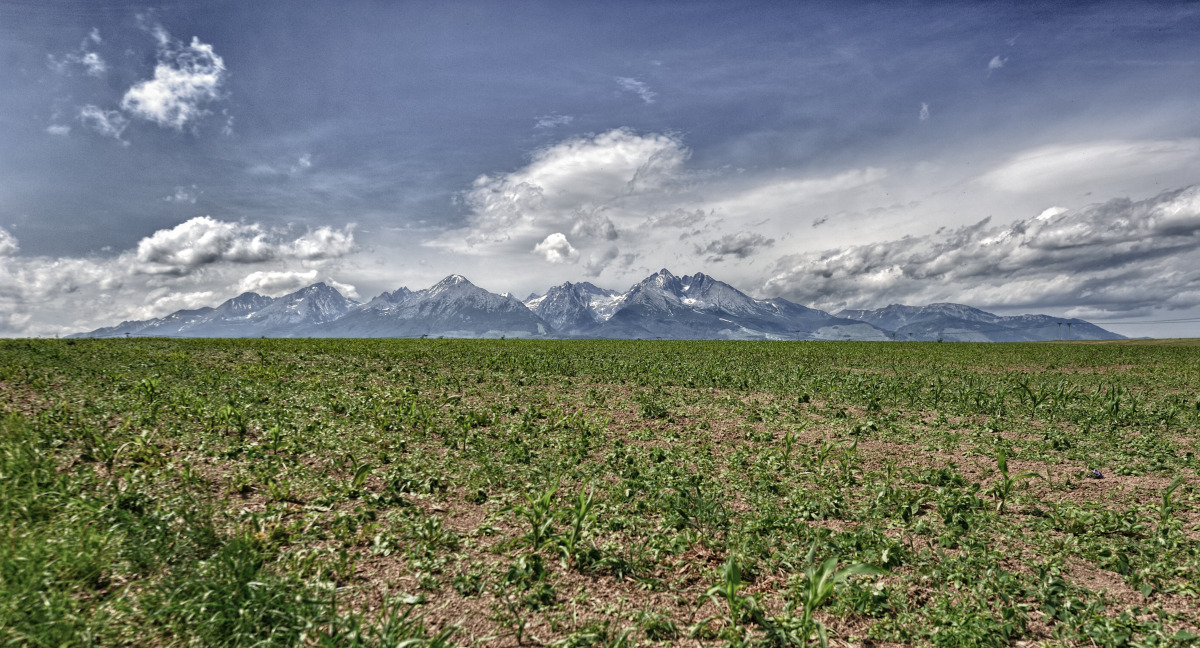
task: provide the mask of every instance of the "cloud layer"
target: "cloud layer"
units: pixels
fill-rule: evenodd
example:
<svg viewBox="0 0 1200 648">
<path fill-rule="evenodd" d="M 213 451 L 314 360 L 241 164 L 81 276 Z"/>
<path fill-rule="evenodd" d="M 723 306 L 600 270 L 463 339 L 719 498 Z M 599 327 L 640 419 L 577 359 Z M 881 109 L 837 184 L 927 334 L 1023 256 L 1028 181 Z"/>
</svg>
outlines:
<svg viewBox="0 0 1200 648">
<path fill-rule="evenodd" d="M 0 335 L 31 335 L 62 334 L 111 324 L 122 319 L 141 319 L 160 316 L 178 309 L 208 305 L 249 289 L 274 296 L 322 280 L 334 283 L 349 296 L 357 295 L 353 286 L 333 281 L 334 262 L 356 250 L 352 225 L 339 229 L 321 226 L 298 235 L 253 223 L 229 222 L 206 216 L 194 218 L 141 239 L 134 248 L 110 257 L 20 257 L 18 239 L 0 227 L 0 313 Z M 262 268 L 246 273 L 246 266 Z"/>
<path fill-rule="evenodd" d="M 641 278 L 640 273 L 665 266 L 691 268 L 733 259 L 734 281 L 749 274 L 746 269 L 790 232 L 789 223 L 798 211 L 876 185 L 890 176 L 886 169 L 871 167 L 849 169 L 830 175 L 771 173 L 753 176 L 688 169 L 691 151 L 677 135 L 616 129 L 602 133 L 570 138 L 536 151 L 526 165 L 511 172 L 479 176 L 459 200 L 468 210 L 467 226 L 442 233 L 425 242 L 428 246 L 504 264 L 511 274 L 540 278 L 544 271 L 528 265 L 533 260 L 576 268 L 563 279 L 606 279 L 618 284 Z"/>
<path fill-rule="evenodd" d="M 1116 199 L 1075 210 L 1049 209 L 1035 217 L 996 227 L 988 220 L 937 234 L 853 246 L 821 252 L 787 255 L 777 260 L 771 277 L 760 290 L 827 309 L 901 303 L 918 304 L 951 300 L 983 307 L 1073 307 L 1082 314 L 1146 311 L 1159 308 L 1192 308 L 1200 299 L 1200 185 L 1168 192 L 1143 201 Z"/>
</svg>

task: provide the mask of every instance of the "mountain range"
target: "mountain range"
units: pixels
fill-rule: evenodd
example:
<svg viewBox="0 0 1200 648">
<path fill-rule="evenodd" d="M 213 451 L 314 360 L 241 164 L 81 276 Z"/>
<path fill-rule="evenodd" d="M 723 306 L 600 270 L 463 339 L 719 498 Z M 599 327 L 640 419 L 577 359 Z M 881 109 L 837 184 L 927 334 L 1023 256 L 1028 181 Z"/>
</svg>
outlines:
<svg viewBox="0 0 1200 648">
<path fill-rule="evenodd" d="M 157 319 L 124 322 L 71 337 L 384 337 L 694 339 L 987 341 L 1002 342 L 1066 339 L 1091 340 L 1123 337 L 1082 320 L 1039 315 L 1001 316 L 960 304 L 940 303 L 919 307 L 898 305 L 872 310 L 845 310 L 832 314 L 778 298 L 756 299 L 706 274 L 675 276 L 664 268 L 621 293 L 584 282 L 567 282 L 522 300 L 482 290 L 460 275 L 450 275 L 430 288 L 414 291 L 402 287 L 359 304 L 322 282 L 274 299 L 248 291 L 217 306 L 179 311 Z"/>
</svg>

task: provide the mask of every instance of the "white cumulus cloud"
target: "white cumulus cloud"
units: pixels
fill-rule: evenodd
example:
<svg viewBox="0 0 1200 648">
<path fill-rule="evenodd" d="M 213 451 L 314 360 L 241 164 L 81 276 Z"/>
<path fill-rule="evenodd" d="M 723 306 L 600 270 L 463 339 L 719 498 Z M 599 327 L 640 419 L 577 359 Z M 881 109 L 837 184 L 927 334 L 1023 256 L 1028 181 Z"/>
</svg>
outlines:
<svg viewBox="0 0 1200 648">
<path fill-rule="evenodd" d="M 473 245 L 536 238 L 539 242 L 549 233 L 571 229 L 580 221 L 590 221 L 577 233 L 596 232 L 600 238 L 611 240 L 610 226 L 602 220 L 617 216 L 640 197 L 662 191 L 679 182 L 683 174 L 682 166 L 690 153 L 677 138 L 658 134 L 641 135 L 626 129 L 618 129 L 598 135 L 569 139 L 535 153 L 530 164 L 514 172 L 496 176 L 481 176 L 464 196 L 464 202 L 472 211 L 472 226 L 466 240 Z"/>
<path fill-rule="evenodd" d="M 348 254 L 355 249 L 355 241 L 353 235 L 353 224 L 341 230 L 334 229 L 328 226 L 321 226 L 299 237 L 285 248 L 289 255 L 302 260 L 317 260 L 340 257 Z"/>
<path fill-rule="evenodd" d="M 179 275 L 186 274 L 201 266 L 224 260 L 244 263 L 263 262 L 277 257 L 278 249 L 267 240 L 266 234 L 260 226 L 221 221 L 205 216 L 191 219 L 173 228 L 160 230 L 140 241 L 137 247 L 136 256 L 141 271 L 148 274 L 164 274 Z"/>
<path fill-rule="evenodd" d="M 563 233 L 552 233 L 534 247 L 533 253 L 541 255 L 550 263 L 566 263 L 578 261 L 579 251 L 571 245 L 569 241 Z"/>
<path fill-rule="evenodd" d="M 138 272 L 147 274 L 170 275 L 186 275 L 201 267 L 219 262 L 244 263 L 256 263 L 288 258 L 310 261 L 342 256 L 354 249 L 353 225 L 339 231 L 324 225 L 291 241 L 284 241 L 280 233 L 267 231 L 257 224 L 248 224 L 216 220 L 208 215 L 191 219 L 172 228 L 160 230 L 140 241 L 135 254 Z"/>
<path fill-rule="evenodd" d="M 121 108 L 136 117 L 180 131 L 208 112 L 202 106 L 221 98 L 226 72 L 223 58 L 214 52 L 212 45 L 204 43 L 194 36 L 189 45 L 176 41 L 160 26 L 154 32 L 159 44 L 158 57 L 152 79 L 142 81 L 129 88 L 122 99 Z"/>
<path fill-rule="evenodd" d="M 19 250 L 18 240 L 12 234 L 3 228 L 0 228 L 0 257 L 15 255 Z"/>
</svg>

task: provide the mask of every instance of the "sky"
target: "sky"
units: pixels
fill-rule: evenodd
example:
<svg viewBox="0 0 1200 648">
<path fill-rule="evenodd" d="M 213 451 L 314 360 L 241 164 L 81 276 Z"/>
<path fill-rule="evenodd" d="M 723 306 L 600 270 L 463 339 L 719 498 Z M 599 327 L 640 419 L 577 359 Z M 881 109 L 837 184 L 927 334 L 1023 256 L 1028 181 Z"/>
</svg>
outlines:
<svg viewBox="0 0 1200 648">
<path fill-rule="evenodd" d="M 218 303 L 247 290 L 276 297 L 321 280 L 360 300 L 403 286 L 420 290 L 455 272 L 488 290 L 524 296 L 570 280 L 623 290 L 663 267 L 677 274 L 707 273 L 756 297 L 781 297 L 825 311 L 955 301 L 1001 314 L 1039 313 L 1084 318 L 1128 336 L 1200 337 L 1200 7 L 1192 3 L 724 2 L 421 2 L 0 0 L 0 337 L 56 336 Z"/>
</svg>

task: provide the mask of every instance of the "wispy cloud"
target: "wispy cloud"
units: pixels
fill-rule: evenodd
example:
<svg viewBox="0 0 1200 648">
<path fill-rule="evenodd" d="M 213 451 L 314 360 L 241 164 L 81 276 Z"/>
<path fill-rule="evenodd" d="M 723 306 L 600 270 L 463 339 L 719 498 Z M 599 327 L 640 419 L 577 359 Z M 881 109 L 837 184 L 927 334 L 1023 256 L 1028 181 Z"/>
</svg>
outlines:
<svg viewBox="0 0 1200 648">
<path fill-rule="evenodd" d="M 273 162 L 263 162 L 252 165 L 246 171 L 252 175 L 267 176 L 300 176 L 313 169 L 316 163 L 311 153 L 304 153 L 290 160 L 284 159 L 278 159 Z"/>
<path fill-rule="evenodd" d="M 987 186 L 1005 191 L 1018 193 L 1056 188 L 1108 179 L 1127 179 L 1166 173 L 1178 169 L 1194 168 L 1200 161 L 1200 139 L 1137 141 L 1105 141 L 1050 145 L 1022 152 L 995 169 L 983 175 L 981 179 Z"/>
<path fill-rule="evenodd" d="M 887 169 L 873 167 L 865 167 L 846 171 L 823 177 L 796 177 L 789 175 L 777 178 L 770 178 L 755 182 L 740 191 L 728 193 L 712 203 L 718 212 L 742 215 L 749 215 L 757 213 L 775 213 L 795 207 L 820 196 L 840 193 L 876 183 L 888 177 Z"/>
<path fill-rule="evenodd" d="M 616 77 L 616 81 L 618 85 L 622 90 L 636 94 L 641 100 L 647 104 L 654 103 L 657 95 L 645 82 L 629 77 Z"/>
<path fill-rule="evenodd" d="M 93 28 L 89 35 L 81 42 L 77 50 L 57 58 L 52 55 L 47 55 L 47 63 L 52 69 L 61 74 L 69 74 L 73 68 L 81 68 L 86 75 L 98 78 L 104 76 L 108 69 L 108 64 L 98 52 L 91 50 L 95 46 L 103 42 L 98 29 Z"/>
<path fill-rule="evenodd" d="M 56 136 L 69 136 L 71 129 L 71 127 L 67 125 L 57 124 L 53 124 L 44 129 L 48 134 Z"/>
<path fill-rule="evenodd" d="M 1007 57 L 1003 57 L 996 55 L 988 62 L 987 68 L 989 75 L 996 70 L 1003 68 L 1009 59 Z"/>
<path fill-rule="evenodd" d="M 214 52 L 212 45 L 204 43 L 194 36 L 189 45 L 175 40 L 159 25 L 153 31 L 159 45 L 154 77 L 136 84 L 127 91 L 121 101 L 121 108 L 135 117 L 180 131 L 208 113 L 202 106 L 211 102 L 221 99 L 226 72 L 223 58 Z"/>
<path fill-rule="evenodd" d="M 175 187 L 174 193 L 162 199 L 166 202 L 181 203 L 196 204 L 198 197 L 196 186 L 194 184 L 189 188 L 179 186 Z"/>
<path fill-rule="evenodd" d="M 125 146 L 129 143 L 121 138 L 130 121 L 121 113 L 115 110 L 106 111 L 94 105 L 89 104 L 80 108 L 78 118 L 84 126 L 106 137 L 110 137 L 119 141 Z"/>
<path fill-rule="evenodd" d="M 920 106 L 918 117 L 920 121 L 927 121 L 930 117 L 930 107 L 928 103 L 922 102 Z"/>
<path fill-rule="evenodd" d="M 538 117 L 534 128 L 541 129 L 551 129 L 568 125 L 574 121 L 574 117 L 569 115 L 562 115 L 556 113 Z"/>
<path fill-rule="evenodd" d="M 312 168 L 313 164 L 312 155 L 309 153 L 303 153 L 290 168 L 290 173 L 294 175 Z"/>
</svg>

